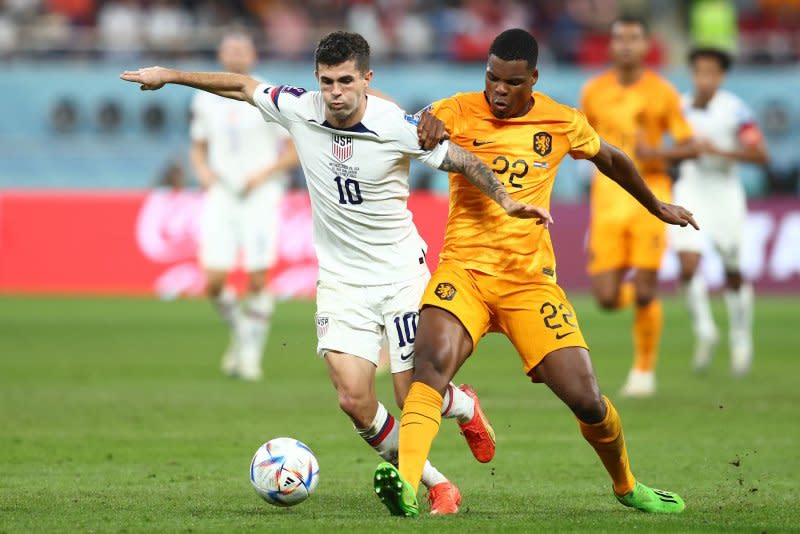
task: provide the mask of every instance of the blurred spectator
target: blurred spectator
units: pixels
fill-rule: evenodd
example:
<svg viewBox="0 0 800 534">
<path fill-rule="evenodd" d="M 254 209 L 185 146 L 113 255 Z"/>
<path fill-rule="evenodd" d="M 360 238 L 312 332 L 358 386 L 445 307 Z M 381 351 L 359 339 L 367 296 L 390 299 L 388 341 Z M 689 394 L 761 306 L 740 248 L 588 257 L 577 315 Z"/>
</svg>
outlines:
<svg viewBox="0 0 800 534">
<path fill-rule="evenodd" d="M 3 0 L 0 0 L 0 58 L 6 57 L 12 54 L 17 46 L 18 38 L 18 30 L 13 18 L 5 8 Z"/>
<path fill-rule="evenodd" d="M 397 14 L 395 18 L 395 48 L 401 56 L 407 59 L 420 59 L 428 57 L 434 52 L 435 38 L 433 27 L 422 8 L 418 7 Z"/>
<path fill-rule="evenodd" d="M 482 61 L 493 36 L 510 26 L 531 29 L 540 40 L 541 57 L 563 63 L 594 67 L 606 61 L 608 23 L 622 12 L 642 16 L 651 23 L 655 41 L 647 63 L 661 67 L 667 59 L 682 60 L 688 41 L 741 50 L 742 63 L 783 63 L 800 60 L 800 0 L 607 0 L 306 0 L 302 2 L 291 0 L 0 0 L 0 57 L 44 54 L 53 58 L 53 50 L 80 55 L 92 49 L 116 57 L 134 57 L 151 47 L 162 55 L 211 59 L 216 42 L 228 27 L 237 26 L 264 36 L 257 42 L 266 58 L 307 59 L 320 35 L 343 27 L 363 34 L 371 44 L 375 58 L 409 60 L 451 58 L 460 61 Z"/>
<path fill-rule="evenodd" d="M 389 22 L 383 19 L 376 3 L 368 0 L 353 0 L 347 14 L 347 30 L 361 34 L 366 39 L 370 46 L 371 56 L 378 61 L 385 58 L 390 54 L 391 46 L 391 39 Z"/>
<path fill-rule="evenodd" d="M 148 44 L 154 49 L 160 51 L 169 51 L 173 52 L 187 50 L 193 22 L 191 15 L 181 7 L 177 0 L 155 0 L 144 14 L 144 33 Z"/>
<path fill-rule="evenodd" d="M 530 28 L 530 23 L 528 9 L 525 4 L 510 0 L 499 0 L 492 2 L 488 2 L 481 0 L 465 0 L 463 7 L 458 13 L 456 32 L 449 46 L 450 53 L 453 58 L 460 61 L 484 61 L 491 42 L 498 34 L 507 29 L 515 27 Z"/>
<path fill-rule="evenodd" d="M 94 24 L 96 5 L 96 0 L 47 0 L 46 6 L 48 11 L 53 13 L 57 13 L 65 17 L 72 25 L 83 26 Z"/>
<path fill-rule="evenodd" d="M 103 5 L 98 15 L 98 28 L 102 46 L 109 55 L 117 57 L 134 57 L 139 54 L 142 48 L 142 30 L 145 20 L 145 16 L 140 4 L 137 0 L 111 0 Z"/>
<path fill-rule="evenodd" d="M 259 15 L 266 34 L 267 50 L 269 56 L 276 56 L 289 59 L 306 59 L 313 38 L 310 23 L 306 9 L 298 3 L 285 0 L 277 0 L 269 5 L 268 9 L 261 8 Z"/>
</svg>

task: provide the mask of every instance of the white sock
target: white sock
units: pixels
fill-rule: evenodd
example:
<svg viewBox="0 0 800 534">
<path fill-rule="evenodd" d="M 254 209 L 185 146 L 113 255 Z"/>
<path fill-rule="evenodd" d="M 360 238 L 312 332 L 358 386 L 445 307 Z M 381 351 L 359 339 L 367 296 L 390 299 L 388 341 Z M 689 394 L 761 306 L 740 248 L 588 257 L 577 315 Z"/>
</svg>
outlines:
<svg viewBox="0 0 800 534">
<path fill-rule="evenodd" d="M 693 322 L 693 327 L 695 334 L 698 338 L 709 339 L 717 338 L 717 328 L 715 324 L 711 310 L 706 282 L 701 275 L 697 274 L 685 285 L 686 293 L 687 303 Z"/>
<path fill-rule="evenodd" d="M 752 326 L 753 304 L 754 297 L 752 285 L 743 283 L 740 287 L 738 291 L 730 290 L 726 290 L 725 296 L 728 312 L 730 343 L 732 348 L 739 346 L 743 346 L 749 350 L 752 345 Z"/>
<path fill-rule="evenodd" d="M 249 296 L 244 302 L 243 307 L 243 313 L 245 320 L 245 338 L 247 342 L 252 344 L 254 350 L 261 354 L 266 344 L 267 338 L 271 324 L 271 318 L 274 308 L 274 297 L 267 290 L 262 290 L 259 294 Z"/>
<path fill-rule="evenodd" d="M 364 429 L 356 429 L 360 436 L 385 460 L 396 466 L 398 458 L 399 436 L 399 422 L 388 412 L 383 404 L 379 402 L 377 412 L 370 426 Z M 446 478 L 426 460 L 422 475 L 422 483 L 429 488 L 441 482 L 447 482 Z"/>
<path fill-rule="evenodd" d="M 460 424 L 465 424 L 472 420 L 474 413 L 474 400 L 451 382 L 445 391 L 443 397 L 442 416 L 446 418 L 456 418 Z"/>
</svg>

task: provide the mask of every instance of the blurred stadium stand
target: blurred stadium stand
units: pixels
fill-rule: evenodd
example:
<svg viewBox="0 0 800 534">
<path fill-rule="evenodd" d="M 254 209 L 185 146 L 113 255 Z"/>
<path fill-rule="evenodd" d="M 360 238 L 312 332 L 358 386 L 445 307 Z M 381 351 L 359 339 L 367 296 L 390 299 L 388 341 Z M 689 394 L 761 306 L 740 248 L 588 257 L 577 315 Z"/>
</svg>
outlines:
<svg viewBox="0 0 800 534">
<path fill-rule="evenodd" d="M 317 39 L 329 30 L 345 28 L 363 33 L 373 46 L 377 86 L 411 111 L 458 90 L 480 90 L 485 52 L 491 39 L 505 27 L 520 26 L 533 30 L 542 43 L 540 89 L 565 102 L 575 104 L 583 81 L 596 69 L 605 65 L 608 23 L 619 13 L 639 13 L 649 20 L 655 36 L 651 64 L 663 68 L 682 91 L 689 87 L 684 55 L 692 42 L 714 43 L 735 51 L 741 62 L 730 76 L 728 87 L 745 98 L 756 111 L 767 135 L 772 161 L 768 171 L 747 167 L 745 181 L 749 194 L 798 193 L 800 177 L 800 107 L 795 96 L 800 92 L 800 2 L 796 0 L 650 0 L 492 0 L 312 0 L 301 2 L 278 0 L 0 0 L 0 113 L 0 187 L 150 188 L 174 162 L 186 162 L 189 90 L 182 87 L 145 95 L 118 81 L 120 70 L 156 63 L 191 69 L 216 69 L 213 53 L 221 35 L 233 27 L 244 28 L 254 35 L 264 61 L 255 71 L 267 80 L 309 87 L 315 85 L 310 57 Z M 586 191 L 586 170 L 570 161 L 563 169 L 554 194 L 560 198 L 578 198 Z M 441 190 L 447 187 L 443 176 L 416 167 L 413 185 Z"/>
</svg>

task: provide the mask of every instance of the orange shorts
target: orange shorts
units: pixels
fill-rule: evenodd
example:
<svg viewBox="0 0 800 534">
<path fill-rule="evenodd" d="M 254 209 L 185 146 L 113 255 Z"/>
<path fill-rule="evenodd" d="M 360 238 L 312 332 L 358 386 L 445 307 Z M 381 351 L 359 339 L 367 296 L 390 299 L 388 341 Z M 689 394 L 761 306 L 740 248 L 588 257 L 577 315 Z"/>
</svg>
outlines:
<svg viewBox="0 0 800 534">
<path fill-rule="evenodd" d="M 646 270 L 659 270 L 667 245 L 666 224 L 651 214 L 632 198 L 623 198 L 606 204 L 593 197 L 588 252 L 589 259 L 587 271 L 591 274 L 627 268 L 636 268 Z M 651 188 L 658 198 L 668 202 L 671 196 L 669 184 L 650 184 Z"/>
<path fill-rule="evenodd" d="M 440 264 L 429 282 L 422 299 L 421 307 L 434 306 L 452 313 L 463 325 L 471 336 L 474 347 L 486 332 L 502 332 L 509 338 L 520 356 L 525 372 L 535 379 L 531 372 L 550 352 L 567 347 L 587 347 L 579 326 L 575 312 L 562 289 L 555 283 L 528 283 L 499 279 L 495 276 L 463 268 L 451 261 Z"/>
</svg>

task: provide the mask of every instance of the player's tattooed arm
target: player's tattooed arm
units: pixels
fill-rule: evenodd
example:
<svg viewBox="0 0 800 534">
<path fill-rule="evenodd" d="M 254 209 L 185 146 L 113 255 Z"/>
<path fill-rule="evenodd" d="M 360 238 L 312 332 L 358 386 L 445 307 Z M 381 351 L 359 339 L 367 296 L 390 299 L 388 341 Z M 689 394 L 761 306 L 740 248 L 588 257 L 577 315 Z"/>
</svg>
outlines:
<svg viewBox="0 0 800 534">
<path fill-rule="evenodd" d="M 502 207 L 509 216 L 520 218 L 533 218 L 538 220 L 537 224 L 544 224 L 546 228 L 554 221 L 546 209 L 518 202 L 511 198 L 504 186 L 497 178 L 491 169 L 470 152 L 450 142 L 445 158 L 439 166 L 440 170 L 458 173 L 462 175 L 486 195 Z"/>
<path fill-rule="evenodd" d="M 691 212 L 680 206 L 670 204 L 660 201 L 653 193 L 644 181 L 631 159 L 620 149 L 602 140 L 601 147 L 597 154 L 591 159 L 601 173 L 617 183 L 631 195 L 651 213 L 666 223 L 683 226 L 691 225 L 698 230 L 698 225 L 694 220 Z"/>
<path fill-rule="evenodd" d="M 252 96 L 260 82 L 246 75 L 226 72 L 191 72 L 155 66 L 131 71 L 126 71 L 119 77 L 126 81 L 140 84 L 140 90 L 158 90 L 168 83 L 187 86 L 202 90 L 228 98 L 244 101 L 253 104 Z"/>
</svg>

